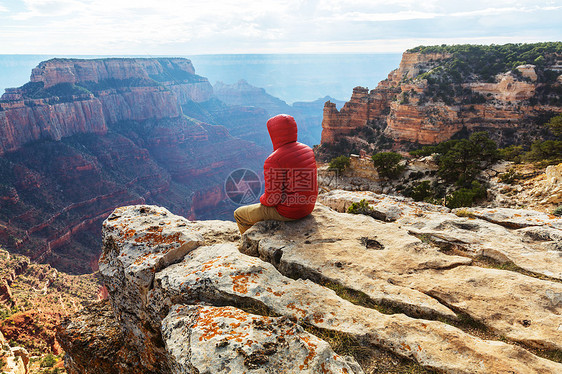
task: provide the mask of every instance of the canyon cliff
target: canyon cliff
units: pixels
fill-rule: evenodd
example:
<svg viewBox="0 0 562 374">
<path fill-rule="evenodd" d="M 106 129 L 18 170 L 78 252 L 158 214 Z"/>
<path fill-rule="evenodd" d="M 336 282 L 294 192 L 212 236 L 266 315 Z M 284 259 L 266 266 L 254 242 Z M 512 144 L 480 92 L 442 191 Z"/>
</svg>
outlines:
<svg viewBox="0 0 562 374">
<path fill-rule="evenodd" d="M 196 76 L 191 61 L 184 59 L 106 59 L 94 60 L 54 59 L 40 63 L 32 72 L 29 83 L 19 88 L 7 89 L 0 101 L 0 155 L 10 151 L 15 151 L 28 142 L 43 139 L 57 140 L 80 133 L 107 134 L 107 126 L 122 121 L 133 120 L 138 121 L 178 117 L 182 114 L 180 106 L 188 101 L 206 101 L 212 94 L 212 87 L 206 78 Z"/>
<path fill-rule="evenodd" d="M 312 215 L 293 222 L 261 221 L 240 237 L 235 222 L 213 221 L 191 222 L 157 206 L 140 205 L 117 208 L 103 223 L 103 251 L 100 261 L 100 273 L 109 294 L 109 301 L 93 304 L 63 321 L 56 334 L 65 352 L 65 367 L 69 374 L 126 373 L 350 373 L 394 372 L 399 373 L 561 373 L 560 313 L 562 309 L 561 218 L 529 210 L 476 208 L 457 210 L 386 195 L 336 190 L 321 195 Z M 353 203 L 363 200 L 379 215 L 380 221 L 366 215 L 342 213 Z"/>
<path fill-rule="evenodd" d="M 38 261 L 44 261 L 71 272 L 88 272 L 97 269 L 100 236 L 99 225 L 117 205 L 157 202 L 178 214 L 193 218 L 230 217 L 234 206 L 229 203 L 223 191 L 224 182 L 230 171 L 240 168 L 261 169 L 267 151 L 253 143 L 232 137 L 225 127 L 207 123 L 192 118 L 189 108 L 212 99 L 213 89 L 206 78 L 198 76 L 189 60 L 180 58 L 134 59 L 54 59 L 40 63 L 32 72 L 30 82 L 19 88 L 7 89 L 0 102 L 0 241 L 9 250 L 25 254 Z"/>
<path fill-rule="evenodd" d="M 433 144 L 476 131 L 486 130 L 502 146 L 513 144 L 527 144 L 543 135 L 541 126 L 550 115 L 562 112 L 562 81 L 560 77 L 562 57 L 562 43 L 540 43 L 527 45 L 418 47 L 404 53 L 398 69 L 393 71 L 372 90 L 362 87 L 356 87 L 350 100 L 338 111 L 333 103 L 326 101 L 324 109 L 321 154 L 364 149 L 372 152 L 384 149 L 407 150 L 421 144 Z"/>
</svg>

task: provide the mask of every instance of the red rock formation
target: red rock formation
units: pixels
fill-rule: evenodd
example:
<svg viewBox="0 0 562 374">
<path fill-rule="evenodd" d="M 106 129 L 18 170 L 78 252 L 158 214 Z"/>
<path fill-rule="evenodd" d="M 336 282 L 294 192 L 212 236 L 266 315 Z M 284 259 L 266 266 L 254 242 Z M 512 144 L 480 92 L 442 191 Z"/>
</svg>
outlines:
<svg viewBox="0 0 562 374">
<path fill-rule="evenodd" d="M 428 93 L 429 88 L 428 81 L 419 75 L 437 67 L 452 56 L 448 54 L 436 53 L 418 53 L 404 52 L 399 68 L 388 74 L 388 79 L 380 82 L 377 88 L 368 92 L 366 88 L 356 87 L 350 100 L 339 112 L 331 102 L 326 102 L 324 109 L 322 144 L 333 144 L 341 137 L 348 135 L 375 122 L 385 124 L 384 135 L 398 142 L 406 142 L 424 144 L 435 144 L 449 139 L 460 130 L 491 129 L 500 131 L 510 129 L 521 133 L 528 130 L 532 117 L 548 111 L 562 112 L 562 107 L 547 105 L 535 106 L 529 99 L 534 98 L 538 89 L 543 89 L 545 83 L 538 83 L 534 64 L 518 66 L 520 76 L 508 72 L 496 76 L 496 82 L 469 81 L 460 86 L 480 98 L 477 102 L 465 101 L 460 98 L 450 97 L 452 104 L 447 104 L 440 100 L 434 100 Z"/>
<path fill-rule="evenodd" d="M 28 92 L 29 88 L 25 86 L 18 89 L 8 89 L 0 102 L 0 155 L 17 150 L 23 145 L 31 141 L 42 139 L 58 140 L 79 133 L 106 134 L 108 125 L 123 121 L 140 121 L 150 119 L 160 119 L 180 116 L 182 112 L 180 106 L 188 101 L 206 101 L 212 96 L 212 87 L 206 78 L 196 76 L 190 60 L 175 58 L 169 59 L 101 59 L 97 60 L 55 59 L 40 63 L 32 72 L 30 82 L 48 93 L 48 89 L 65 84 L 75 85 L 92 91 L 82 90 L 83 94 L 62 98 L 52 95 L 46 98 L 36 98 Z"/>
<path fill-rule="evenodd" d="M 46 350 L 56 355 L 62 353 L 61 347 L 55 337 L 55 326 L 60 323 L 61 318 L 60 313 L 40 313 L 34 310 L 30 310 L 23 312 L 19 312 L 4 320 L 0 325 L 0 330 L 7 340 L 12 340 L 24 346 L 28 347 L 28 349 L 32 348 L 47 347 L 41 350 Z"/>
<path fill-rule="evenodd" d="M 169 58 L 149 59 L 137 58 L 133 59 L 123 58 L 115 58 L 111 59 L 90 59 L 86 60 L 68 59 L 54 59 L 42 62 L 37 67 L 32 70 L 30 82 L 44 82 L 46 88 L 62 83 L 98 82 L 110 79 L 125 80 L 132 78 L 149 78 L 160 76 L 165 80 L 174 81 L 173 72 L 180 71 L 191 75 L 195 75 L 195 70 L 190 60 L 179 58 Z"/>
<path fill-rule="evenodd" d="M 225 195 L 219 190 L 230 171 L 243 167 L 260 170 L 266 151 L 252 143 L 233 138 L 224 127 L 205 124 L 185 117 L 182 107 L 184 103 L 210 99 L 213 90 L 206 78 L 196 76 L 188 59 L 127 59 L 81 60 L 54 59 L 40 64 L 32 73 L 32 82 L 17 89 L 8 90 L 0 104 L 0 244 L 11 250 L 23 253 L 37 261 L 45 261 L 75 274 L 97 270 L 101 222 L 116 206 L 147 203 L 163 205 L 178 214 L 213 217 L 214 212 L 224 218 L 232 215 L 233 206 L 225 210 Z M 65 97 L 66 91 L 74 94 Z"/>
<path fill-rule="evenodd" d="M 324 116 L 322 124 L 322 132 L 321 143 L 333 143 L 339 135 L 347 135 L 354 129 L 365 126 L 367 123 L 385 115 L 390 103 L 389 98 L 393 95 L 392 89 L 383 88 L 369 92 L 367 88 L 359 87 L 355 87 L 350 101 L 345 104 L 339 112 L 336 108 L 336 104 L 327 101 L 324 108 Z"/>
<path fill-rule="evenodd" d="M 403 140 L 415 142 L 423 144 L 429 144 L 446 140 L 461 129 L 463 125 L 458 116 L 458 112 L 445 105 L 420 106 L 412 105 L 402 105 L 397 102 L 392 102 L 390 114 L 387 120 L 388 126 L 386 130 L 386 134 L 397 140 Z"/>
<path fill-rule="evenodd" d="M 437 66 L 440 61 L 451 57 L 451 55 L 446 53 L 418 53 L 404 52 L 398 69 L 390 73 L 387 79 L 394 84 L 397 84 L 405 78 L 410 79 L 415 77 L 422 72 L 427 71 Z"/>
<path fill-rule="evenodd" d="M 23 101 L 5 103 L 0 103 L 0 128 L 0 155 L 17 150 L 24 144 L 39 139 L 49 139 L 56 140 L 79 133 L 89 132 L 96 134 L 103 134 L 107 132 L 107 126 L 104 120 L 101 102 L 92 96 L 87 99 L 51 105 L 45 104 L 43 100 L 37 101 L 32 101 L 33 105 L 23 105 Z"/>
</svg>

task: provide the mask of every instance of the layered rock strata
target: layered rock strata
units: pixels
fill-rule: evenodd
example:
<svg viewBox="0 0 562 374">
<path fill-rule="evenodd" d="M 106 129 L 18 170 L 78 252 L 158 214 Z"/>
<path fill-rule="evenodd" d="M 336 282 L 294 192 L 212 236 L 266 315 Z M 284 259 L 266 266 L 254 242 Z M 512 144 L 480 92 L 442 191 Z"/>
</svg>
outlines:
<svg viewBox="0 0 562 374">
<path fill-rule="evenodd" d="M 357 136 L 358 131 L 370 127 L 382 127 L 384 136 L 397 143 L 402 142 L 422 144 L 434 144 L 447 140 L 460 131 L 473 131 L 488 130 L 501 145 L 515 143 L 535 137 L 536 130 L 532 124 L 545 113 L 553 112 L 558 113 L 562 112 L 562 107 L 556 103 L 559 97 L 547 92 L 560 92 L 560 83 L 556 81 L 547 83 L 537 80 L 537 66 L 529 64 L 518 66 L 515 72 L 506 72 L 498 74 L 492 83 L 473 76 L 458 85 L 462 94 L 452 89 L 453 82 L 446 82 L 450 90 L 444 95 L 446 99 L 433 97 L 434 91 L 442 89 L 428 83 L 428 79 L 439 80 L 439 69 L 454 56 L 447 53 L 430 53 L 404 52 L 398 69 L 390 72 L 387 79 L 379 83 L 375 89 L 369 90 L 363 87 L 354 88 L 351 98 L 339 112 L 331 102 L 325 103 L 322 127 L 322 144 L 334 144 L 346 136 Z M 540 67 L 544 70 L 556 71 L 554 66 Z M 434 76 L 428 78 L 433 72 Z"/>
<path fill-rule="evenodd" d="M 123 328 L 124 339 L 139 357 L 137 371 L 156 372 L 230 372 L 238 370 L 249 372 L 273 372 L 287 364 L 285 372 L 362 372 L 354 360 L 334 354 L 326 344 L 300 328 L 343 334 L 361 345 L 380 347 L 428 368 L 450 373 L 556 373 L 562 371 L 562 364 L 536 355 L 543 349 L 559 350 L 559 318 L 561 304 L 548 297 L 562 293 L 560 283 L 508 271 L 477 266 L 471 256 L 450 254 L 419 239 L 400 224 L 400 220 L 384 223 L 369 217 L 338 213 L 318 203 L 313 215 L 301 220 L 287 223 L 267 221 L 257 224 L 244 235 L 240 249 L 234 223 L 191 222 L 154 206 L 131 206 L 117 209 L 104 223 L 104 252 L 100 261 L 100 271 L 107 286 L 116 320 Z M 96 362 L 95 338 L 82 350 L 76 349 L 87 332 L 89 322 L 81 325 L 80 316 L 71 319 L 73 336 L 62 339 L 64 348 L 69 352 L 66 362 L 70 374 L 79 370 L 74 364 L 89 357 Z M 414 205 L 398 215 L 409 218 L 445 213 Z M 367 296 L 353 303 L 339 296 L 353 292 Z M 476 329 L 465 324 L 467 314 L 487 328 Z M 114 369 L 121 359 L 115 357 L 108 365 Z M 289 361 L 279 362 L 277 354 L 285 354 Z M 68 337 L 67 327 L 63 326 L 60 335 Z"/>
<path fill-rule="evenodd" d="M 179 58 L 158 59 L 101 59 L 97 60 L 55 59 L 40 63 L 32 72 L 31 82 L 19 88 L 8 90 L 0 103 L 0 185 L 0 243 L 10 250 L 22 253 L 38 261 L 45 261 L 71 273 L 96 271 L 99 254 L 99 224 L 119 205 L 150 203 L 163 205 L 177 213 L 194 218 L 230 217 L 234 208 L 224 193 L 224 182 L 230 172 L 239 168 L 260 170 L 267 151 L 251 143 L 232 137 L 225 127 L 209 124 L 187 117 L 183 109 L 189 103 L 196 104 L 211 99 L 212 88 L 207 79 L 196 75 L 191 61 Z"/>
<path fill-rule="evenodd" d="M 167 59 L 105 59 L 91 60 L 69 59 L 54 59 L 40 63 L 32 72 L 30 83 L 17 89 L 8 89 L 0 102 L 0 155 L 19 149 L 25 143 L 41 139 L 57 140 L 76 134 L 83 133 L 106 134 L 109 125 L 125 120 L 133 120 L 138 121 L 181 116 L 181 105 L 189 101 L 204 101 L 209 99 L 212 94 L 212 87 L 207 79 L 196 75 L 190 60 L 178 58 Z"/>
</svg>

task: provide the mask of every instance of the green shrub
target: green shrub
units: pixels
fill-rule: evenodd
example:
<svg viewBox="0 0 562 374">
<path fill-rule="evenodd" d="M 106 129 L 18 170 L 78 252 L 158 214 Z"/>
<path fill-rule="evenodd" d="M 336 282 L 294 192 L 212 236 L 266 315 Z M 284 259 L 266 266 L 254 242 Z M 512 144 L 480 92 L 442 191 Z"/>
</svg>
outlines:
<svg viewBox="0 0 562 374">
<path fill-rule="evenodd" d="M 486 197 L 486 188 L 476 181 L 472 181 L 471 188 L 461 188 L 446 196 L 445 201 L 445 205 L 449 208 L 453 209 L 463 207 L 468 207 L 472 206 L 475 201 L 482 198 Z"/>
<path fill-rule="evenodd" d="M 555 210 L 551 213 L 554 215 L 560 217 L 562 217 L 562 205 L 561 205 L 554 209 Z"/>
<path fill-rule="evenodd" d="M 531 148 L 524 156 L 525 160 L 532 162 L 541 162 L 547 164 L 553 164 L 557 163 L 562 162 L 562 141 L 554 140 L 548 140 L 542 141 L 538 140 L 532 143 Z"/>
<path fill-rule="evenodd" d="M 21 87 L 24 98 L 29 99 L 51 98 L 58 97 L 60 102 L 66 102 L 72 100 L 74 95 L 78 96 L 79 95 L 92 94 L 89 90 L 83 87 L 78 86 L 71 83 L 60 83 L 47 88 L 44 88 L 43 82 L 30 82 Z"/>
<path fill-rule="evenodd" d="M 465 209 L 461 209 L 455 212 L 455 214 L 459 217 L 475 218 L 475 214 L 472 212 Z"/>
<path fill-rule="evenodd" d="M 56 364 L 56 360 L 57 361 L 55 356 L 51 354 L 48 354 L 41 360 L 40 367 L 52 367 Z"/>
<path fill-rule="evenodd" d="M 531 44 L 525 43 L 513 43 L 501 45 L 476 45 L 472 44 L 450 45 L 420 46 L 408 50 L 408 52 L 431 53 L 448 53 L 453 56 L 442 64 L 445 74 L 450 74 L 453 72 L 461 73 L 464 77 L 474 74 L 487 78 L 491 78 L 498 73 L 505 72 L 519 65 L 526 64 L 535 64 L 541 66 L 556 57 L 556 54 L 562 53 L 562 42 L 544 42 Z"/>
<path fill-rule="evenodd" d="M 507 147 L 506 148 L 498 149 L 499 154 L 499 158 L 504 160 L 511 161 L 515 163 L 521 163 L 524 152 L 523 147 L 521 146 L 515 145 L 511 145 Z"/>
<path fill-rule="evenodd" d="M 451 194 L 446 196 L 446 201 L 445 205 L 449 208 L 453 209 L 463 207 L 471 207 L 474 199 L 474 195 L 471 190 L 464 188 L 455 191 Z"/>
<path fill-rule="evenodd" d="M 376 154 L 372 156 L 373 163 L 380 177 L 391 179 L 396 178 L 404 171 L 405 167 L 406 166 L 399 164 L 403 157 L 399 154 L 394 152 L 382 152 Z"/>
<path fill-rule="evenodd" d="M 338 172 L 343 172 L 350 164 L 350 158 L 342 155 L 334 158 L 330 161 L 329 166 L 330 169 L 334 169 L 340 171 Z"/>
<path fill-rule="evenodd" d="M 547 125 L 553 134 L 559 137 L 562 136 L 562 114 L 552 117 L 547 123 Z"/>
<path fill-rule="evenodd" d="M 513 184 L 520 178 L 520 174 L 518 174 L 514 169 L 510 169 L 505 173 L 503 173 L 499 175 L 499 180 L 503 183 L 509 184 Z"/>
<path fill-rule="evenodd" d="M 468 187 L 471 181 L 483 170 L 498 159 L 498 153 L 496 143 L 488 137 L 487 132 L 477 132 L 470 135 L 469 139 L 463 139 L 453 143 L 447 151 L 438 158 L 439 174 L 442 178 L 449 182 L 453 182 L 462 187 Z"/>
<path fill-rule="evenodd" d="M 498 152 L 496 143 L 490 139 L 487 132 L 477 132 L 470 135 L 469 139 L 455 139 L 443 142 L 433 146 L 425 146 L 422 148 L 409 153 L 414 156 L 425 156 L 433 154 L 437 154 L 436 161 L 439 167 L 438 175 L 449 183 L 454 183 L 459 186 L 469 188 L 471 182 L 479 173 L 498 159 Z"/>
<path fill-rule="evenodd" d="M 416 184 L 413 188 L 411 193 L 411 197 L 416 201 L 424 201 L 428 198 L 432 197 L 434 194 L 429 181 L 426 180 Z"/>
<path fill-rule="evenodd" d="M 370 215 L 373 213 L 373 209 L 369 206 L 368 202 L 364 199 L 363 199 L 359 202 L 353 203 L 348 207 L 347 212 L 348 213 L 355 214 L 359 214 Z"/>
</svg>

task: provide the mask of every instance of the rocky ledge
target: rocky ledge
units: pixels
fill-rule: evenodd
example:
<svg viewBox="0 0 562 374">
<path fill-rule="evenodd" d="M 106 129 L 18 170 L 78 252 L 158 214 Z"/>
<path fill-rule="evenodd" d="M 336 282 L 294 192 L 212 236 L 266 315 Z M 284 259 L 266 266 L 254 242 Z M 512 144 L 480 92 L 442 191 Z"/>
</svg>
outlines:
<svg viewBox="0 0 562 374">
<path fill-rule="evenodd" d="M 376 373 L 383 372 L 510 373 L 561 373 L 562 292 L 561 271 L 562 220 L 529 211 L 476 209 L 457 212 L 386 196 L 336 191 L 322 197 L 323 202 L 341 210 L 353 200 L 366 198 L 374 209 L 387 215 L 384 221 L 369 216 L 340 213 L 320 203 L 308 218 L 288 223 L 268 221 L 255 225 L 241 239 L 233 222 L 213 221 L 191 222 L 156 206 L 129 206 L 116 209 L 103 224 L 104 246 L 99 268 L 110 295 L 110 303 L 92 305 L 61 324 L 57 335 L 67 354 L 65 361 L 68 373 Z"/>
</svg>

